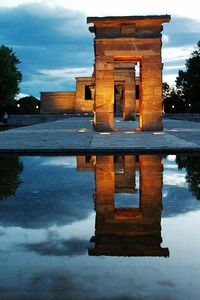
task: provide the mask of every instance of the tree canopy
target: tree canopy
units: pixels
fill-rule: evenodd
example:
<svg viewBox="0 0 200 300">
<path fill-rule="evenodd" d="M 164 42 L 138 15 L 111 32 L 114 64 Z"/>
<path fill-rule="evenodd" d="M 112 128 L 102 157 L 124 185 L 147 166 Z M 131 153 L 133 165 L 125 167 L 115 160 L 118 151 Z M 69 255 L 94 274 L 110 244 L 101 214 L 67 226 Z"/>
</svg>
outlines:
<svg viewBox="0 0 200 300">
<path fill-rule="evenodd" d="M 184 96 L 185 101 L 188 106 L 189 107 L 191 112 L 200 112 L 200 41 L 198 41 L 196 49 L 192 53 L 189 59 L 186 60 L 186 64 L 185 71 L 180 70 L 177 77 L 176 82 L 177 89 L 179 89 Z"/>
<path fill-rule="evenodd" d="M 185 168 L 187 172 L 186 180 L 188 184 L 188 188 L 197 199 L 200 200 L 200 157 L 198 156 L 186 156 L 182 155 L 184 156 L 177 156 L 176 161 L 178 165 L 178 168 L 181 169 Z"/>
<path fill-rule="evenodd" d="M 36 114 L 40 113 L 40 101 L 36 98 L 32 96 L 21 97 L 17 102 L 17 113 L 22 114 Z"/>
<path fill-rule="evenodd" d="M 165 91 L 166 89 L 166 82 L 163 87 L 164 89 L 163 95 L 164 99 L 165 111 L 168 112 L 183 112 L 200 113 L 200 41 L 199 41 L 195 50 L 191 53 L 190 57 L 186 61 L 185 70 L 179 70 L 178 75 L 176 79 L 176 85 L 173 89 L 169 87 L 167 95 Z"/>
<path fill-rule="evenodd" d="M 2 45 L 0 48 L 0 110 L 7 110 L 7 108 L 15 104 L 15 97 L 19 92 L 20 88 L 19 85 L 22 80 L 22 75 L 17 66 L 20 62 L 16 55 L 13 51 L 13 49 Z"/>
<path fill-rule="evenodd" d="M 17 156 L 4 156 L 0 155 L 0 175 L 1 173 L 0 182 L 0 201 L 3 200 L 7 199 L 9 197 L 14 195 L 21 183 L 20 176 L 23 170 L 23 165 L 22 163 Z"/>
</svg>

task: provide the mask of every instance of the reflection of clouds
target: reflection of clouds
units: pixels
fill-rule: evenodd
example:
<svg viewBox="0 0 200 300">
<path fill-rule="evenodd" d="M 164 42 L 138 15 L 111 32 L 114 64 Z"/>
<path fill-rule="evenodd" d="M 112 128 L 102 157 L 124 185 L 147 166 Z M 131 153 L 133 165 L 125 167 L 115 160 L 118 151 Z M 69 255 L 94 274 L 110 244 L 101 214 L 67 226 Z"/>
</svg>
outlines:
<svg viewBox="0 0 200 300">
<path fill-rule="evenodd" d="M 43 256 L 73 256 L 82 255 L 86 253 L 89 246 L 89 241 L 81 239 L 73 238 L 67 240 L 63 239 L 52 239 L 41 242 L 21 244 L 22 247 L 29 251 L 31 251 Z"/>
<path fill-rule="evenodd" d="M 21 177 L 22 183 L 19 190 L 12 199 L 8 199 L 5 203 L 1 203 L 0 216 L 0 224 L 3 225 L 16 226 L 24 228 L 48 228 L 55 225 L 62 225 L 71 224 L 76 221 L 82 220 L 88 217 L 93 208 L 92 199 L 94 188 L 94 174 L 91 172 L 76 172 L 76 157 L 62 157 L 23 157 L 22 161 L 24 165 L 24 171 Z"/>
<path fill-rule="evenodd" d="M 179 187 L 171 184 L 169 185 L 164 185 L 163 190 L 163 199 L 162 197 L 163 202 L 163 206 L 162 217 L 170 217 L 178 215 L 187 213 L 191 211 L 199 210 L 200 209 L 200 205 L 199 201 L 197 201 L 195 197 L 193 197 L 191 193 L 186 186 L 182 187 L 181 186 Z"/>
<path fill-rule="evenodd" d="M 103 263 L 104 269 L 103 274 L 99 275 L 99 274 L 95 272 L 95 268 L 91 273 L 84 272 L 84 278 L 81 269 L 75 273 L 71 270 L 57 270 L 53 272 L 52 270 L 47 270 L 33 275 L 28 283 L 28 289 L 31 295 L 37 292 L 42 292 L 42 299 L 66 299 L 81 300 L 85 299 L 90 300 L 132 300 L 133 297 L 131 292 L 133 288 L 136 289 L 140 289 L 137 285 L 137 280 L 132 278 L 133 274 L 129 280 L 130 281 L 125 284 L 122 275 L 116 274 L 112 274 L 112 272 L 108 272 L 111 277 L 110 278 L 106 272 L 107 267 Z M 143 286 L 144 282 L 140 285 Z M 141 299 L 138 296 L 137 299 Z M 32 299 L 38 299 L 37 297 Z M 32 300 L 31 296 L 29 299 Z"/>
<path fill-rule="evenodd" d="M 176 155 L 168 155 L 167 158 L 168 161 L 174 161 L 174 163 L 176 159 Z"/>
<path fill-rule="evenodd" d="M 173 164 L 166 164 L 164 165 L 165 169 L 169 168 L 167 169 L 177 169 L 177 165 Z"/>
<path fill-rule="evenodd" d="M 162 197 L 164 198 L 168 196 L 168 191 L 164 191 Z"/>
<path fill-rule="evenodd" d="M 0 236 L 2 236 L 6 234 L 6 232 L 4 230 L 0 229 Z"/>
<path fill-rule="evenodd" d="M 95 213 L 93 212 L 86 219 L 72 223 L 72 224 L 61 226 L 53 226 L 46 229 L 30 229 L 11 226 L 6 228 L 0 226 L 0 235 L 1 241 L 0 248 L 0 252 L 8 253 L 12 248 L 12 251 L 18 251 L 22 249 L 31 250 L 40 254 L 41 249 L 41 255 L 44 255 L 45 251 L 50 254 L 45 254 L 48 255 L 54 255 L 53 252 L 57 253 L 56 256 L 66 255 L 67 256 L 72 256 L 72 247 L 78 256 L 78 250 L 75 249 L 76 244 L 78 248 L 78 242 L 80 241 L 81 255 L 86 247 L 86 241 L 90 241 L 89 240 L 93 233 L 95 224 Z M 18 247 L 22 245 L 24 247 Z"/>
<path fill-rule="evenodd" d="M 163 174 L 163 183 L 166 185 L 170 185 L 178 187 L 187 187 L 187 183 L 185 178 L 185 174 L 181 174 L 180 172 L 173 172 L 169 171 L 165 170 L 167 171 Z"/>
<path fill-rule="evenodd" d="M 41 162 L 42 167 L 43 166 L 62 166 L 68 168 L 76 168 L 76 157 L 70 157 L 70 156 L 68 157 L 64 156 L 66 157 L 61 157 L 45 158 L 46 159 Z"/>
<path fill-rule="evenodd" d="M 88 235 L 88 231 L 91 235 L 92 234 L 94 229 L 95 223 L 95 213 L 93 210 L 89 215 L 88 217 L 83 220 L 75 221 L 71 224 L 69 224 L 62 226 L 54 226 L 53 225 L 52 230 L 59 231 L 59 233 L 66 237 L 70 238 L 74 237 L 79 238 L 84 237 L 85 239 Z"/>
</svg>

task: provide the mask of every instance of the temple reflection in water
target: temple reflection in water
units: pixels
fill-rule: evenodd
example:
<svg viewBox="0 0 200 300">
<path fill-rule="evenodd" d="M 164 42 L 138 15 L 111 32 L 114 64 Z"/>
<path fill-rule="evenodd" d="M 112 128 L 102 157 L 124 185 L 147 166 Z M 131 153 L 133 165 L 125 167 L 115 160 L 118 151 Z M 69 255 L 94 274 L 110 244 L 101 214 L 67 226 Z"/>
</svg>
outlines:
<svg viewBox="0 0 200 300">
<path fill-rule="evenodd" d="M 95 171 L 95 186 L 94 200 L 96 215 L 95 236 L 91 237 L 91 241 L 95 246 L 89 250 L 89 255 L 130 256 L 161 256 L 165 257 L 169 256 L 169 252 L 168 248 L 162 248 L 161 225 L 162 195 L 162 161 L 160 156 L 156 155 L 151 155 L 129 156 L 77 156 L 77 171 Z M 123 194 L 130 194 L 128 198 L 129 204 L 123 207 Z M 117 197 L 120 193 L 122 197 Z"/>
</svg>

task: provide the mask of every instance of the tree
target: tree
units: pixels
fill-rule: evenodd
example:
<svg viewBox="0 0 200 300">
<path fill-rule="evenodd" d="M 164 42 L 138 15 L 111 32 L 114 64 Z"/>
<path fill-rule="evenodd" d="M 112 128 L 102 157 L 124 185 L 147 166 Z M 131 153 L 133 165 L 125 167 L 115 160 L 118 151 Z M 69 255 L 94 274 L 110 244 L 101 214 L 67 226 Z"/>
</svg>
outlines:
<svg viewBox="0 0 200 300">
<path fill-rule="evenodd" d="M 163 84 L 163 93 L 164 107 L 164 111 L 167 113 L 176 113 L 185 112 L 185 101 L 182 94 L 181 90 L 180 90 L 175 87 L 171 88 L 165 81 Z"/>
<path fill-rule="evenodd" d="M 36 98 L 32 96 L 25 96 L 27 97 L 20 98 L 17 102 L 17 113 L 22 114 L 36 114 L 40 113 L 40 101 Z"/>
<path fill-rule="evenodd" d="M 17 156 L 5 156 L 0 155 L 0 175 L 1 173 L 0 180 L 0 200 L 4 200 L 11 196 L 15 195 L 15 193 L 20 185 L 21 184 L 20 175 L 22 173 L 23 169 L 23 165 L 22 163 Z"/>
<path fill-rule="evenodd" d="M 186 179 L 188 186 L 189 189 L 195 197 L 199 200 L 200 200 L 200 157 L 198 156 L 186 156 L 182 155 L 184 156 L 177 156 L 176 160 L 179 169 L 183 169 L 185 168 L 187 172 Z"/>
<path fill-rule="evenodd" d="M 186 64 L 185 71 L 181 70 L 179 70 L 178 76 L 176 79 L 176 87 L 178 91 L 182 94 L 185 101 L 185 107 L 186 111 L 200 113 L 200 40 L 197 44 L 197 48 L 191 54 L 190 59 L 186 60 Z"/>
<path fill-rule="evenodd" d="M 11 48 L 10 48 L 3 45 L 0 48 L 0 109 L 1 111 L 6 110 L 10 107 L 15 106 L 15 96 L 19 93 L 20 87 L 19 89 L 19 85 L 22 80 L 22 75 L 20 71 L 18 70 L 17 66 L 20 62 L 16 55 Z"/>
</svg>

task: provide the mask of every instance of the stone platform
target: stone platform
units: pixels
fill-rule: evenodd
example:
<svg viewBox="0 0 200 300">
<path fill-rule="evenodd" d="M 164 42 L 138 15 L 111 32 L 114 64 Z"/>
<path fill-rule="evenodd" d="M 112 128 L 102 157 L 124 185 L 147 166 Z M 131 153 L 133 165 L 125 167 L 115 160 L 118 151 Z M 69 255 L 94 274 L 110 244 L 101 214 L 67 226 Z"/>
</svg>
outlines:
<svg viewBox="0 0 200 300">
<path fill-rule="evenodd" d="M 91 117 L 68 117 L 58 121 L 34 125 L 0 132 L 0 153 L 41 154 L 84 154 L 122 153 L 126 154 L 149 153 L 200 153 L 200 122 L 193 122 L 167 119 L 163 121 L 164 127 L 164 132 L 147 132 L 136 130 L 138 124 L 134 121 L 123 121 L 119 117 L 115 121 L 115 125 L 116 131 L 100 133 L 93 130 Z"/>
</svg>

